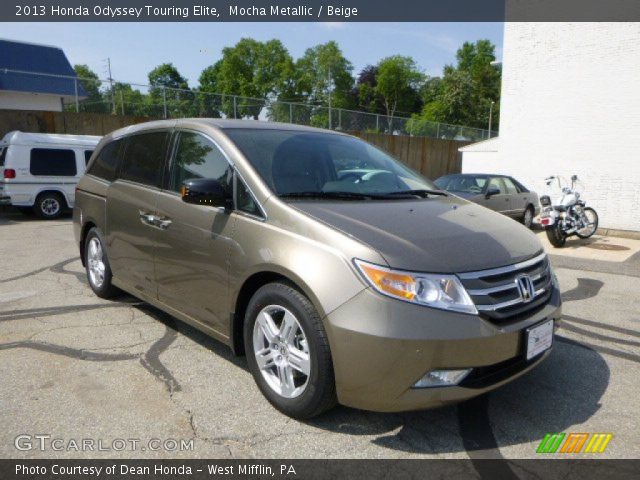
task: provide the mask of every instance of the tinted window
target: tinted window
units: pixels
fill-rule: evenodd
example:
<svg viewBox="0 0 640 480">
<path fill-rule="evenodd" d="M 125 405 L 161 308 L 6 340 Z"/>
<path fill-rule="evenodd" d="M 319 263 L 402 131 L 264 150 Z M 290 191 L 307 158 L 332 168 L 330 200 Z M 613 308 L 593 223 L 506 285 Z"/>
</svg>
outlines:
<svg viewBox="0 0 640 480">
<path fill-rule="evenodd" d="M 0 167 L 4 166 L 5 163 L 6 153 L 8 149 L 4 147 L 1 147 L 0 150 Z"/>
<path fill-rule="evenodd" d="M 496 188 L 495 189 L 499 190 L 500 194 L 505 194 L 506 192 L 506 187 L 502 178 L 492 178 L 489 183 L 488 190 Z"/>
<path fill-rule="evenodd" d="M 85 165 L 88 165 L 89 162 L 92 154 L 93 154 L 93 150 L 85 150 L 84 153 L 85 161 Z"/>
<path fill-rule="evenodd" d="M 109 181 L 115 180 L 115 176 L 121 153 L 121 147 L 124 141 L 120 139 L 110 142 L 101 149 L 97 156 L 88 169 L 87 173 L 91 174 Z"/>
<path fill-rule="evenodd" d="M 506 187 L 506 192 L 509 194 L 517 194 L 518 190 L 516 186 L 511 180 L 510 178 L 504 177 L 503 180 Z"/>
<path fill-rule="evenodd" d="M 73 150 L 55 149 L 41 149 L 37 148 L 31 150 L 30 161 L 30 174 L 37 176 L 75 176 L 77 173 L 75 152 Z"/>
<path fill-rule="evenodd" d="M 172 165 L 169 185 L 169 189 L 178 192 L 183 182 L 188 179 L 202 178 L 216 179 L 231 189 L 232 169 L 226 158 L 217 146 L 201 134 L 189 132 L 180 132 L 175 159 Z"/>
<path fill-rule="evenodd" d="M 127 144 L 120 175 L 120 178 L 140 183 L 146 185 L 159 187 L 161 184 L 166 151 L 165 149 L 168 136 L 168 132 L 155 132 L 140 134 L 129 137 Z"/>
<path fill-rule="evenodd" d="M 241 211 L 254 215 L 259 216 L 263 216 L 257 204 L 246 185 L 240 177 L 236 175 L 236 208 Z"/>
<path fill-rule="evenodd" d="M 432 183 L 403 165 L 382 151 L 358 139 L 347 136 L 303 131 L 242 128 L 224 130 L 273 191 L 280 195 L 295 193 L 318 193 L 341 192 L 369 194 L 383 194 L 407 190 L 435 188 Z"/>
<path fill-rule="evenodd" d="M 482 192 L 487 181 L 487 178 L 483 176 L 465 175 L 451 175 L 442 177 L 436 180 L 435 183 L 440 189 L 453 192 L 480 193 Z"/>
</svg>

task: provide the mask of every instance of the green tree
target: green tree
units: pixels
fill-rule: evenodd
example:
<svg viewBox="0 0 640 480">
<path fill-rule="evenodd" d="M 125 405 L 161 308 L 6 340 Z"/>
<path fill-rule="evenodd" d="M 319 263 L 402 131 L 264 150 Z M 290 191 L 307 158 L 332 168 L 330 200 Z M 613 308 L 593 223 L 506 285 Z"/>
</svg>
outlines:
<svg viewBox="0 0 640 480">
<path fill-rule="evenodd" d="M 330 103 L 335 108 L 349 108 L 353 105 L 350 93 L 353 85 L 353 79 L 351 75 L 353 68 L 352 64 L 344 57 L 338 45 L 334 40 L 329 42 L 307 49 L 304 55 L 296 63 L 297 73 L 296 77 L 297 89 L 311 107 L 311 124 L 318 126 L 325 126 L 329 125 L 328 112 L 325 108 L 316 108 L 320 105 L 327 107 Z M 336 125 L 332 118 L 331 126 Z"/>
<path fill-rule="evenodd" d="M 83 87 L 88 97 L 79 104 L 80 111 L 87 112 L 105 113 L 110 111 L 110 103 L 101 90 L 101 83 L 97 74 L 84 64 L 78 64 L 73 67 L 78 79 L 78 83 Z"/>
<path fill-rule="evenodd" d="M 382 97 L 387 117 L 389 132 L 393 132 L 393 118 L 398 110 L 406 112 L 414 110 L 419 100 L 419 91 L 420 85 L 424 77 L 418 69 L 414 60 L 410 57 L 396 55 L 385 58 L 379 62 L 378 66 L 377 83 L 374 91 Z"/>
<path fill-rule="evenodd" d="M 428 122 L 438 122 L 487 129 L 492 101 L 494 103 L 492 129 L 498 130 L 501 69 L 491 64 L 495 59 L 495 47 L 489 40 L 480 40 L 474 43 L 465 42 L 456 53 L 456 65 L 445 66 L 442 78 L 435 77 L 427 80 L 420 91 L 424 105 L 420 115 L 414 115 L 408 129 L 415 133 L 421 133 L 426 129 L 436 128 Z M 455 136 L 454 129 L 448 132 L 446 127 L 438 128 L 440 135 Z"/>
<path fill-rule="evenodd" d="M 261 42 L 248 38 L 243 38 L 235 46 L 224 48 L 221 59 L 213 65 L 205 69 L 200 76 L 200 91 L 221 94 L 219 109 L 228 117 L 240 117 L 249 116 L 256 119 L 269 100 L 273 100 L 289 90 L 289 85 L 293 76 L 293 61 L 287 50 L 279 40 L 270 40 L 266 42 Z M 248 98 L 234 98 L 234 96 L 246 97 Z"/>
<path fill-rule="evenodd" d="M 164 113 L 164 106 L 166 103 L 168 116 L 173 117 L 178 117 L 191 116 L 195 114 L 196 107 L 193 93 L 189 88 L 187 79 L 183 77 L 172 63 L 164 63 L 153 69 L 148 75 L 148 80 L 150 85 L 149 92 L 149 99 L 151 104 Z"/>
</svg>

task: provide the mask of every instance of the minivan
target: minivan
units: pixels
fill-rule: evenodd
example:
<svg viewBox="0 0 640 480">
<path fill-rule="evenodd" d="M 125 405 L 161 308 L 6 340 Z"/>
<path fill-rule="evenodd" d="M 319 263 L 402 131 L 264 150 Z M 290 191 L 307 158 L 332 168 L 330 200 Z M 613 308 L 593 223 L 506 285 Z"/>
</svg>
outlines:
<svg viewBox="0 0 640 480">
<path fill-rule="evenodd" d="M 294 418 L 311 418 L 338 403 L 356 408 L 387 412 L 430 408 L 468 399 L 503 385 L 535 367 L 550 354 L 561 313 L 560 289 L 547 256 L 534 233 L 508 218 L 443 191 L 384 152 L 359 139 L 346 134 L 299 126 L 253 121 L 214 119 L 184 119 L 152 122 L 120 129 L 102 139 L 77 189 L 73 228 L 90 287 L 99 297 L 111 297 L 124 290 L 227 344 L 237 355 L 245 354 L 249 369 L 262 393 L 277 409 Z"/>
<path fill-rule="evenodd" d="M 101 137 L 97 136 L 57 134 L 29 133 L 14 131 L 5 135 L 0 142 L 0 204 L 11 205 L 26 213 L 35 212 L 40 218 L 47 219 L 57 218 L 74 206 L 76 185 L 83 174 L 90 158 Z"/>
</svg>

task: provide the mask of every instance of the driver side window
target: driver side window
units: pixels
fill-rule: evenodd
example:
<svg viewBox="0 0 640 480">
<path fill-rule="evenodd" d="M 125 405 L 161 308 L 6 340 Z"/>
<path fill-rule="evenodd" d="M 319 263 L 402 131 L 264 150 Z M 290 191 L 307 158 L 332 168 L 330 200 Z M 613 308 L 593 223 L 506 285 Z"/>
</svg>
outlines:
<svg viewBox="0 0 640 480">
<path fill-rule="evenodd" d="M 505 194 L 506 192 L 506 188 L 501 178 L 492 178 L 489 183 L 487 190 L 488 191 L 495 188 L 496 189 L 501 193 L 499 194 Z"/>
<path fill-rule="evenodd" d="M 233 178 L 233 169 L 222 152 L 214 143 L 201 134 L 193 132 L 180 132 L 176 152 L 171 168 L 169 189 L 175 192 L 179 192 L 183 182 L 189 179 L 197 179 L 201 178 L 216 179 L 231 191 Z"/>
</svg>

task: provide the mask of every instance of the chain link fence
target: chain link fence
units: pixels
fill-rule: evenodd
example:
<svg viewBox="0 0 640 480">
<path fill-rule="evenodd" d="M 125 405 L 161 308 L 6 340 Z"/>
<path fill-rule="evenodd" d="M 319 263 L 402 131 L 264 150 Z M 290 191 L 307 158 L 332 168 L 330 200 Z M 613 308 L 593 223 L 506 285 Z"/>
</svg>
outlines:
<svg viewBox="0 0 640 480">
<path fill-rule="evenodd" d="M 282 101 L 275 98 L 255 98 L 207 92 L 196 89 L 182 89 L 159 86 L 86 78 L 37 73 L 0 68 L 0 89 L 9 90 L 8 85 L 20 85 L 20 91 L 52 92 L 60 96 L 63 110 L 68 111 L 142 116 L 153 118 L 179 118 L 196 117 L 250 119 L 298 124 L 351 132 L 369 132 L 471 141 L 478 141 L 497 136 L 497 132 L 484 129 L 427 121 L 416 118 L 400 117 L 301 102 Z"/>
</svg>

